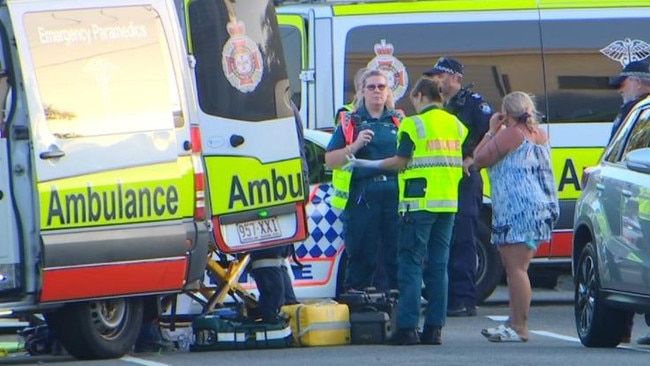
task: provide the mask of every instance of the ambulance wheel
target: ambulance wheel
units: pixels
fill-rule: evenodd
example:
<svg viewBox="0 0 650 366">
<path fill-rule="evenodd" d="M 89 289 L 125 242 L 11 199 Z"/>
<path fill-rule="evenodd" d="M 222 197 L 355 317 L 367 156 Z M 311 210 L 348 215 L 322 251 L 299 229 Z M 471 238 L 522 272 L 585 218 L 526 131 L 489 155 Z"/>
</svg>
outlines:
<svg viewBox="0 0 650 366">
<path fill-rule="evenodd" d="M 477 255 L 476 287 L 477 295 L 477 300 L 479 304 L 490 296 L 499 284 L 503 274 L 503 267 L 501 263 L 500 256 L 495 246 L 491 244 L 490 238 L 491 234 L 489 227 L 484 220 L 480 219 L 478 224 L 476 241 Z"/>
<path fill-rule="evenodd" d="M 49 327 L 54 330 L 55 337 L 59 339 L 69 354 L 76 358 L 85 360 L 118 358 L 123 356 L 131 350 L 139 334 L 143 318 L 143 303 L 141 298 L 119 298 L 88 302 L 84 302 L 69 304 L 58 310 L 45 316 Z"/>
</svg>

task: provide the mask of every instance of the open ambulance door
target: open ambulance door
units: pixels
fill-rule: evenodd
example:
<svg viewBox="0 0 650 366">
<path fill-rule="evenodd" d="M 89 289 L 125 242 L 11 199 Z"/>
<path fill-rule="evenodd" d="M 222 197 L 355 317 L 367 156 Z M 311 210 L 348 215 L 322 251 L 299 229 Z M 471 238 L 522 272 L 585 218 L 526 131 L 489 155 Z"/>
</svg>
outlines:
<svg viewBox="0 0 650 366">
<path fill-rule="evenodd" d="M 23 271 L 21 264 L 16 209 L 14 205 L 12 188 L 10 179 L 12 175 L 11 166 L 5 128 L 5 120 L 7 111 L 1 108 L 0 119 L 0 235 L 2 235 L 2 245 L 0 245 L 0 293 L 8 292 L 12 292 L 21 288 L 23 284 L 21 280 Z M 8 76 L 4 71 L 0 73 L 0 106 L 5 106 L 9 92 Z"/>
<path fill-rule="evenodd" d="M 195 78 L 198 92 L 199 112 L 203 157 L 208 185 L 209 204 L 217 247 L 224 253 L 241 252 L 300 241 L 306 238 L 306 224 L 304 208 L 305 187 L 302 173 L 298 132 L 290 102 L 289 83 L 274 6 L 271 0 L 252 0 L 236 2 L 220 0 L 188 0 L 185 7 L 190 51 L 196 59 Z"/>
<path fill-rule="evenodd" d="M 307 32 L 311 31 L 306 24 L 309 21 L 299 14 L 278 14 L 277 16 L 290 84 L 291 99 L 299 109 L 306 128 L 311 128 L 315 127 L 314 113 L 310 111 L 310 106 L 314 105 L 314 101 L 309 99 L 314 97 L 313 87 L 314 89 L 315 74 L 313 61 L 310 55 L 314 53 L 308 47 L 312 47 L 308 41 L 310 34 Z M 313 10 L 309 13 L 313 16 Z"/>
</svg>

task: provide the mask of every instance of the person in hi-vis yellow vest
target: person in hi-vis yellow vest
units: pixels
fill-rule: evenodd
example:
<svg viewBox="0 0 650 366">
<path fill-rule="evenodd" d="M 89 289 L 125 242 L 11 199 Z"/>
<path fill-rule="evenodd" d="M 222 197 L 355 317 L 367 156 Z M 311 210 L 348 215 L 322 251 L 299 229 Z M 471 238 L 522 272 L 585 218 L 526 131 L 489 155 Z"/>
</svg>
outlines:
<svg viewBox="0 0 650 366">
<path fill-rule="evenodd" d="M 410 97 L 418 115 L 403 119 L 398 132 L 398 148 L 395 156 L 381 160 L 368 161 L 351 156 L 349 165 L 354 169 L 367 168 L 387 169 L 399 171 L 399 212 L 401 216 L 398 252 L 398 281 L 400 294 L 397 309 L 397 331 L 392 340 L 392 344 L 407 345 L 420 343 L 437 345 L 441 344 L 441 329 L 445 324 L 448 284 L 447 268 L 452 231 L 458 206 L 458 186 L 463 174 L 462 144 L 467 136 L 467 128 L 453 115 L 444 110 L 438 88 L 432 80 L 423 78 L 416 83 L 411 92 Z M 422 335 L 417 332 L 420 309 L 421 284 L 423 279 L 429 296 Z"/>
<path fill-rule="evenodd" d="M 334 170 L 333 182 L 335 193 L 331 202 L 332 206 L 343 210 L 343 233 L 347 263 L 345 270 L 344 290 L 360 290 L 375 285 L 374 273 L 377 268 L 377 255 L 380 239 L 382 244 L 382 259 L 387 279 L 386 283 L 381 290 L 397 289 L 397 242 L 398 220 L 397 212 L 398 200 L 397 174 L 395 171 L 375 168 L 357 169 L 351 172 L 340 169 L 348 162 L 347 155 L 354 154 L 360 157 L 370 159 L 380 159 L 395 155 L 397 130 L 401 115 L 388 106 L 392 98 L 387 76 L 379 70 L 368 70 L 362 77 L 359 98 L 355 111 L 341 113 L 339 123 L 330 140 L 325 157 L 326 164 Z"/>
</svg>

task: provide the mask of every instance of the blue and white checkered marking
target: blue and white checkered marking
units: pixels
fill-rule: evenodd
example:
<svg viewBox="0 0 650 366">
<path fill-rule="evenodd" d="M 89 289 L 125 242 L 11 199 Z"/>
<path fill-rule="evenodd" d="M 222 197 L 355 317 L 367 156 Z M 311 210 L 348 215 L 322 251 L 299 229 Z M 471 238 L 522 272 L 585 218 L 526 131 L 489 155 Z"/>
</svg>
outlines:
<svg viewBox="0 0 650 366">
<path fill-rule="evenodd" d="M 343 244 L 343 223 L 341 219 L 341 211 L 331 207 L 330 201 L 334 191 L 331 184 L 322 184 L 315 187 L 315 193 L 306 208 L 309 235 L 306 241 L 296 244 L 296 253 L 299 258 L 319 258 L 323 257 L 330 258 L 335 257 L 337 252 Z"/>
</svg>

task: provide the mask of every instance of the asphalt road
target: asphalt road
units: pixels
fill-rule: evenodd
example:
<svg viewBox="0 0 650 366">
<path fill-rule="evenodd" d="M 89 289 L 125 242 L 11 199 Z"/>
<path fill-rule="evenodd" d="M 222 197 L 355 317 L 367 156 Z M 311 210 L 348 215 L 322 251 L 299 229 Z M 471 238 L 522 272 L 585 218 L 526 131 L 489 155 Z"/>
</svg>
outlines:
<svg viewBox="0 0 650 366">
<path fill-rule="evenodd" d="M 632 343 L 613 349 L 590 349 L 582 346 L 577 338 L 573 318 L 573 296 L 570 279 L 562 279 L 555 290 L 535 289 L 530 317 L 531 334 L 529 343 L 498 344 L 487 342 L 480 334 L 480 328 L 497 325 L 496 320 L 507 316 L 507 288 L 499 287 L 486 303 L 479 308 L 477 317 L 465 318 L 449 318 L 443 332 L 443 346 L 386 346 L 382 345 L 297 348 L 273 350 L 223 351 L 199 353 L 177 351 L 165 353 L 133 354 L 118 360 L 83 362 L 66 357 L 40 357 L 18 356 L 0 358 L 0 365 L 7 364 L 46 363 L 56 365 L 116 365 L 125 366 L 134 365 L 157 366 L 224 365 L 266 365 L 270 366 L 305 365 L 311 366 L 334 365 L 374 366 L 379 365 L 482 365 L 496 365 L 500 366 L 515 365 L 558 365 L 585 366 L 618 364 L 627 366 L 648 365 L 650 346 L 640 346 Z M 634 339 L 650 331 L 639 314 L 635 320 Z"/>
</svg>

